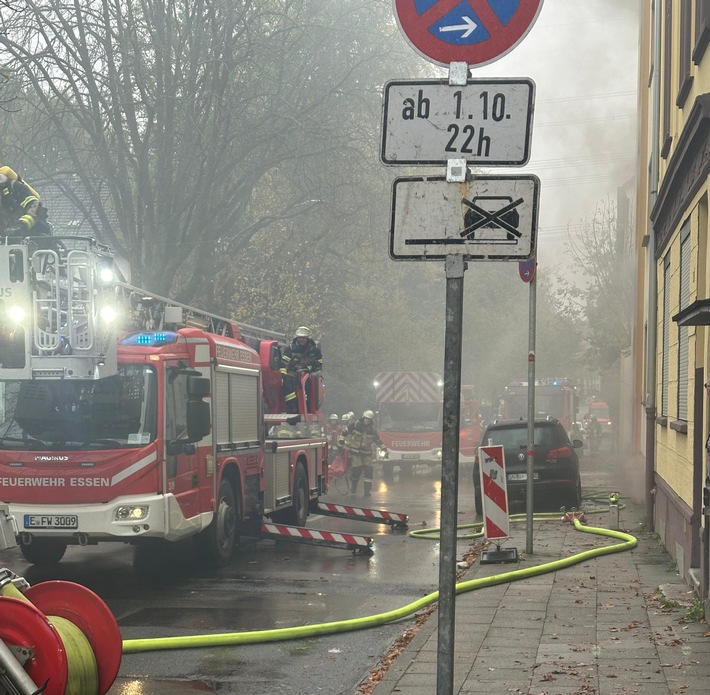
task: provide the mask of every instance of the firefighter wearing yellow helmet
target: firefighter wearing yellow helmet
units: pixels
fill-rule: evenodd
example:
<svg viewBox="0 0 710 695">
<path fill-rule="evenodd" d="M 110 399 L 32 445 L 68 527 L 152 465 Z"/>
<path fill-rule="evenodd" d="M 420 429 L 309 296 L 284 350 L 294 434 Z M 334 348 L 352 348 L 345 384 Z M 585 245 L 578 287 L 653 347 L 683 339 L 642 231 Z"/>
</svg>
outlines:
<svg viewBox="0 0 710 695">
<path fill-rule="evenodd" d="M 282 352 L 280 371 L 282 376 L 282 387 L 287 412 L 293 414 L 298 413 L 298 402 L 297 389 L 300 379 L 300 372 L 320 372 L 322 368 L 322 354 L 319 344 L 313 339 L 311 330 L 307 327 L 301 326 L 296 331 L 293 339 L 290 344 L 286 346 Z"/>
<path fill-rule="evenodd" d="M 51 235 L 51 229 L 47 221 L 47 211 L 41 203 L 37 191 L 25 181 L 12 169 L 8 166 L 0 166 L 0 234 L 7 236 Z"/>
<path fill-rule="evenodd" d="M 374 425 L 374 414 L 372 410 L 365 410 L 361 418 L 347 426 L 341 434 L 340 441 L 348 450 L 350 467 L 349 468 L 350 490 L 351 494 L 356 494 L 358 484 L 361 477 L 363 478 L 363 487 L 364 497 L 371 497 L 373 477 L 373 449 L 376 444 L 381 450 L 387 451 Z"/>
</svg>

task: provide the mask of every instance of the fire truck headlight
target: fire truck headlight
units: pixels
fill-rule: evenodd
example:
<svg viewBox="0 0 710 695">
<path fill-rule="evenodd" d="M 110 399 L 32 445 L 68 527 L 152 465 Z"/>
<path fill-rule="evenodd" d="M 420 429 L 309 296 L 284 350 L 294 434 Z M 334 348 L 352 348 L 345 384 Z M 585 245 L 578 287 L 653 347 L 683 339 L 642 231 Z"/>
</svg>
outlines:
<svg viewBox="0 0 710 695">
<path fill-rule="evenodd" d="M 117 313 L 116 309 L 112 306 L 107 305 L 101 308 L 99 313 L 102 320 L 106 323 L 111 323 L 115 321 L 117 317 Z"/>
<path fill-rule="evenodd" d="M 104 286 L 110 285 L 115 282 L 116 278 L 115 272 L 112 267 L 106 266 L 101 266 L 98 272 L 98 278 L 100 283 Z"/>
<path fill-rule="evenodd" d="M 440 448 L 436 453 L 437 459 L 440 460 L 442 459 L 442 451 Z"/>
<path fill-rule="evenodd" d="M 149 508 L 146 506 L 121 506 L 116 509 L 115 518 L 118 521 L 135 521 L 145 519 L 148 515 Z"/>
<path fill-rule="evenodd" d="M 8 308 L 7 313 L 8 317 L 11 321 L 15 323 L 20 324 L 24 322 L 26 316 L 26 312 L 24 308 L 17 305 L 13 305 Z"/>
</svg>

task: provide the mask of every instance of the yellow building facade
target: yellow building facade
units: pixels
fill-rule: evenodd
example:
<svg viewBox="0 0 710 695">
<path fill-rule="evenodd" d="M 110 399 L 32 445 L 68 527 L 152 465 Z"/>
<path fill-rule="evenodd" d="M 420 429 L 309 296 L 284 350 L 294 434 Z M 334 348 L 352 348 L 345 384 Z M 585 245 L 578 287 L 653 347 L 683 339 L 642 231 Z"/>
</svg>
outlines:
<svg viewBox="0 0 710 695">
<path fill-rule="evenodd" d="M 637 174 L 636 227 L 638 255 L 636 319 L 633 341 L 633 408 L 629 455 L 634 473 L 642 480 L 649 527 L 656 531 L 686 579 L 695 582 L 701 599 L 708 600 L 708 563 L 710 536 L 705 507 L 710 507 L 710 496 L 705 447 L 709 431 L 710 390 L 703 387 L 710 377 L 710 271 L 708 206 L 710 198 L 710 0 L 643 0 L 639 68 L 639 168 Z"/>
</svg>

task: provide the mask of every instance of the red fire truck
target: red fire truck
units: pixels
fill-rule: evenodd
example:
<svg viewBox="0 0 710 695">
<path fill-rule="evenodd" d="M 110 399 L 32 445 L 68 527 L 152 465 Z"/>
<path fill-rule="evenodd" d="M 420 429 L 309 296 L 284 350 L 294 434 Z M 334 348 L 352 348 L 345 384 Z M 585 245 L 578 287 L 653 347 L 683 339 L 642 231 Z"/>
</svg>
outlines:
<svg viewBox="0 0 710 695">
<path fill-rule="evenodd" d="M 378 431 L 389 452 L 389 460 L 384 463 L 384 469 L 387 474 L 397 465 L 402 472 L 410 472 L 417 464 L 436 465 L 441 463 L 443 383 L 441 376 L 433 372 L 380 372 L 374 380 Z"/>
<path fill-rule="evenodd" d="M 407 472 L 420 463 L 431 467 L 440 465 L 442 460 L 443 380 L 439 374 L 432 372 L 381 372 L 376 377 L 374 384 L 379 433 L 389 452 L 389 459 L 383 463 L 385 473 L 391 473 L 396 464 L 402 472 Z M 472 462 L 481 437 L 480 416 L 472 385 L 461 386 L 461 427 L 459 443 L 459 461 Z"/>
<path fill-rule="evenodd" d="M 578 402 L 578 397 L 576 388 L 568 378 L 545 378 L 536 381 L 535 388 L 535 409 L 536 417 L 554 416 L 564 427 L 571 439 L 580 437 L 575 431 L 575 424 L 577 420 Z M 503 404 L 501 416 L 507 419 L 527 419 L 528 402 L 528 381 L 513 381 L 505 388 L 503 396 Z"/>
<path fill-rule="evenodd" d="M 266 516 L 275 521 L 303 526 L 310 508 L 327 489 L 327 451 L 319 409 L 323 389 L 320 374 L 304 375 L 299 393 L 300 416 L 288 416 L 282 397 L 279 362 L 285 335 L 234 322 L 145 292 L 112 278 L 113 259 L 109 250 L 88 238 L 52 237 L 0 244 L 0 419 L 0 502 L 7 502 L 18 527 L 20 548 L 27 561 L 41 564 L 59 562 L 69 544 L 92 545 L 106 541 L 129 542 L 144 552 L 158 541 L 177 541 L 192 536 L 213 566 L 227 563 L 240 533 Z"/>
</svg>

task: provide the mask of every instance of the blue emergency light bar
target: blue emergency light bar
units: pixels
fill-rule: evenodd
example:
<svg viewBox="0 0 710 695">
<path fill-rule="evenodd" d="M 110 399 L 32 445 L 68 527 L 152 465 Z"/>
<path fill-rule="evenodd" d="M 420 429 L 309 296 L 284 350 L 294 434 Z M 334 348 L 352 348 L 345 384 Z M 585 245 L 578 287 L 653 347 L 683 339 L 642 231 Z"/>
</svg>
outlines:
<svg viewBox="0 0 710 695">
<path fill-rule="evenodd" d="M 129 346 L 158 347 L 168 344 L 176 343 L 179 335 L 173 331 L 144 331 L 129 334 L 118 342 L 119 344 Z"/>
</svg>

